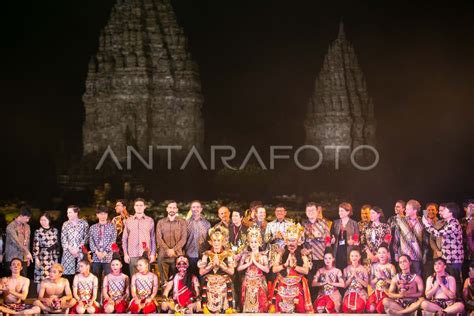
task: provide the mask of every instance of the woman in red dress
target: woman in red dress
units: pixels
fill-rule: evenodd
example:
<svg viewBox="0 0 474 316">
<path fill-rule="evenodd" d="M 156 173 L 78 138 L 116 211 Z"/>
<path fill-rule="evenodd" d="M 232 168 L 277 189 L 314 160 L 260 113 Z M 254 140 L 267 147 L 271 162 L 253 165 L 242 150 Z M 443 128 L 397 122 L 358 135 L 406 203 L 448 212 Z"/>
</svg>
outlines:
<svg viewBox="0 0 474 316">
<path fill-rule="evenodd" d="M 136 265 L 138 272 L 132 276 L 131 285 L 131 290 L 132 300 L 130 304 L 129 311 L 134 314 L 142 313 L 146 314 L 155 313 L 157 306 L 155 302 L 155 298 L 158 290 L 158 280 L 157 275 L 149 271 L 149 262 L 147 258 L 140 258 Z"/>
<path fill-rule="evenodd" d="M 258 227 L 253 227 L 248 230 L 247 237 L 247 244 L 249 245 L 250 251 L 243 254 L 238 270 L 239 271 L 246 270 L 242 286 L 242 297 L 241 301 L 243 305 L 242 313 L 267 313 L 268 302 L 267 283 L 264 273 L 269 273 L 268 257 L 263 252 L 259 252 L 259 248 L 262 244 L 262 238 L 260 230 Z"/>
<path fill-rule="evenodd" d="M 312 286 L 320 287 L 318 295 L 314 303 L 315 310 L 319 313 L 335 313 L 340 311 L 341 303 L 341 295 L 338 288 L 342 288 L 345 286 L 343 276 L 341 271 L 334 266 L 335 257 L 331 251 L 326 251 L 324 258 L 324 267 L 318 270 L 313 280 Z"/>
</svg>

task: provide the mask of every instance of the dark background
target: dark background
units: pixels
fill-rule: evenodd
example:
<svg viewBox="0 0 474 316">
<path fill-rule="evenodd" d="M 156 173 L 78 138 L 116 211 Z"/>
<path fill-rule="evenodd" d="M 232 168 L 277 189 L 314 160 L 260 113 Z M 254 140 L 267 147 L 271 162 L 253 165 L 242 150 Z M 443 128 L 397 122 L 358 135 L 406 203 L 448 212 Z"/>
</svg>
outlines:
<svg viewBox="0 0 474 316">
<path fill-rule="evenodd" d="M 418 198 L 421 202 L 453 200 L 459 202 L 474 196 L 473 154 L 474 10 L 474 1 L 419 1 L 415 3 L 399 1 L 284 1 L 172 0 L 178 20 L 188 37 L 191 53 L 199 66 L 204 100 L 203 112 L 206 128 L 206 144 L 229 144 L 245 154 L 251 145 L 263 148 L 278 144 L 301 146 L 305 140 L 303 123 L 309 98 L 330 44 L 336 38 L 341 18 L 344 23 L 346 36 L 353 45 L 366 80 L 369 94 L 373 99 L 377 121 L 377 148 L 380 153 L 380 163 L 372 172 L 336 171 L 317 171 L 299 176 L 283 168 L 276 171 L 279 175 L 277 187 L 262 182 L 255 190 L 255 196 L 320 190 L 339 191 L 359 203 L 370 202 L 391 208 L 396 199 Z M 12 1 L 2 5 L 1 75 L 2 158 L 2 180 L 0 200 L 19 198 L 47 207 L 53 197 L 61 194 L 55 183 L 58 170 L 79 159 L 82 149 L 81 139 L 84 110 L 81 98 L 84 92 L 89 58 L 96 52 L 100 31 L 107 21 L 113 2 L 109 0 L 51 1 Z M 176 185 L 187 193 L 174 191 L 174 197 L 183 198 L 204 194 L 201 178 L 191 177 L 186 182 L 189 186 Z M 205 198 L 216 198 L 219 190 L 208 186 Z"/>
</svg>

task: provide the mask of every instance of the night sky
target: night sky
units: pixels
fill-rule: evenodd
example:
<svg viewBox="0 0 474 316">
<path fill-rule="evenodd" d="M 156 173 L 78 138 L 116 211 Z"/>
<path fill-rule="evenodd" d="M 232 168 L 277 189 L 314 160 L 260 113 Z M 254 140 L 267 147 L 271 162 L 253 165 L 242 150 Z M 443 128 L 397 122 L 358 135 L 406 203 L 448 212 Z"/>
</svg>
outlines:
<svg viewBox="0 0 474 316">
<path fill-rule="evenodd" d="M 309 98 L 330 43 L 335 40 L 341 19 L 344 23 L 346 36 L 353 45 L 366 80 L 369 94 L 373 99 L 377 121 L 377 147 L 381 155 L 380 164 L 372 173 L 367 183 L 348 177 L 347 182 L 367 186 L 362 198 L 386 203 L 401 198 L 417 197 L 423 201 L 452 199 L 459 202 L 474 195 L 473 159 L 474 155 L 474 1 L 420 1 L 416 3 L 396 1 L 284 1 L 172 0 L 178 20 L 188 37 L 191 53 L 199 66 L 204 100 L 203 112 L 206 128 L 206 144 L 230 144 L 245 152 L 252 145 L 263 147 L 278 144 L 301 145 L 304 141 L 303 123 Z M 106 23 L 113 4 L 111 0 L 52 1 L 11 1 L 2 8 L 1 75 L 1 112 L 3 132 L 2 181 L 0 200 L 16 197 L 38 199 L 56 194 L 54 183 L 56 167 L 81 155 L 81 138 L 84 113 L 81 97 L 84 92 L 89 58 L 96 52 L 100 30 Z"/>
</svg>

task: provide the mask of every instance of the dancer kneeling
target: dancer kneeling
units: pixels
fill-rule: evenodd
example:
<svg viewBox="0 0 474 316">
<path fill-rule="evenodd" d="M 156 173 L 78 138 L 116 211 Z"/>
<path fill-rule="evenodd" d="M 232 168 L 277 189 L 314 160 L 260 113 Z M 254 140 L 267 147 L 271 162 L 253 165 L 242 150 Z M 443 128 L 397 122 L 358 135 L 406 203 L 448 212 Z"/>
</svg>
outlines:
<svg viewBox="0 0 474 316">
<path fill-rule="evenodd" d="M 41 282 L 39 292 L 38 299 L 33 303 L 40 308 L 43 313 L 54 314 L 63 314 L 68 313 L 69 309 L 76 304 L 76 300 L 73 298 L 69 282 L 66 278 L 62 278 L 62 274 L 64 270 L 63 266 L 58 263 L 51 265 L 49 272 L 49 277 Z"/>
<path fill-rule="evenodd" d="M 471 261 L 469 269 L 468 279 L 467 277 L 465 281 L 463 289 L 463 297 L 466 304 L 466 314 L 469 316 L 474 316 L 474 262 Z"/>
<path fill-rule="evenodd" d="M 97 300 L 98 288 L 98 281 L 97 277 L 90 272 L 90 261 L 84 259 L 79 262 L 79 273 L 74 278 L 72 291 L 73 295 L 77 302 L 75 306 L 71 310 L 71 314 L 83 314 L 87 313 L 92 314 L 99 313 L 100 309 L 99 305 L 96 300 Z"/>
<path fill-rule="evenodd" d="M 136 267 L 138 272 L 133 275 L 131 281 L 131 290 L 132 300 L 130 304 L 129 311 L 135 314 L 142 313 L 146 314 L 155 313 L 157 307 L 155 299 L 158 289 L 158 280 L 157 275 L 149 271 L 149 262 L 147 257 L 142 257 L 137 262 Z"/>
<path fill-rule="evenodd" d="M 388 244 L 382 243 L 377 250 L 377 254 L 378 262 L 371 264 L 371 286 L 374 290 L 368 299 L 366 308 L 367 312 L 373 313 L 375 312 L 380 313 L 384 313 L 383 299 L 388 297 L 387 293 L 391 283 L 392 278 L 396 275 L 396 269 L 394 265 L 388 262 Z"/>
<path fill-rule="evenodd" d="M 360 263 L 361 259 L 361 255 L 359 249 L 352 249 L 350 252 L 349 257 L 351 264 L 347 267 L 344 270 L 345 285 L 347 289 L 343 298 L 342 311 L 345 313 L 362 313 L 364 312 L 368 296 L 366 290 L 369 278 L 367 268 Z"/>
<path fill-rule="evenodd" d="M 108 314 L 113 313 L 126 313 L 128 304 L 129 296 L 129 289 L 130 281 L 128 276 L 122 273 L 122 263 L 119 257 L 115 257 L 116 253 L 114 253 L 114 257 L 110 263 L 111 273 L 110 273 L 104 277 L 103 284 L 102 294 L 103 298 L 103 311 Z"/>
<path fill-rule="evenodd" d="M 429 276 L 426 282 L 426 290 L 425 292 L 426 300 L 421 303 L 421 308 L 425 311 L 433 313 L 450 314 L 462 313 L 464 309 L 464 303 L 456 301 L 456 282 L 455 278 L 447 274 L 445 270 L 446 268 L 446 261 L 442 258 L 436 258 L 434 264 L 434 269 L 435 273 L 433 275 Z"/>
<path fill-rule="evenodd" d="M 202 259 L 198 262 L 199 272 L 204 277 L 204 281 L 202 291 L 203 296 L 202 307 L 204 313 L 218 313 L 222 312 L 233 313 L 233 296 L 232 281 L 231 277 L 234 273 L 234 268 L 233 253 L 225 248 L 228 242 L 228 230 L 221 226 L 217 226 L 209 230 L 211 249 L 204 253 Z"/>
<path fill-rule="evenodd" d="M 166 285 L 163 292 L 164 300 L 161 306 L 162 311 L 173 311 L 177 313 L 189 313 L 198 312 L 201 310 L 200 301 L 199 282 L 198 278 L 189 271 L 188 272 L 189 264 L 189 259 L 183 255 L 176 257 L 175 264 L 178 273 L 171 277 L 169 281 Z M 169 298 L 170 291 L 173 291 L 173 297 Z"/>
<path fill-rule="evenodd" d="M 334 263 L 335 259 L 331 249 L 328 247 L 324 256 L 324 264 L 326 265 L 318 270 L 313 280 L 312 286 L 321 287 L 318 293 L 318 295 L 314 303 L 315 309 L 318 313 L 335 313 L 340 311 L 341 301 L 341 295 L 337 287 L 343 288 L 345 286 L 342 273 L 340 270 L 334 267 Z"/>
<path fill-rule="evenodd" d="M 383 298 L 383 303 L 386 313 L 403 314 L 408 314 L 417 311 L 424 299 L 422 297 L 424 288 L 423 281 L 419 275 L 411 274 L 410 267 L 411 259 L 406 255 L 401 255 L 399 258 L 399 265 L 401 273 L 396 274 L 391 283 L 388 293 L 388 298 Z"/>
<path fill-rule="evenodd" d="M 0 312 L 7 314 L 40 314 L 40 307 L 23 303 L 28 294 L 30 280 L 20 275 L 22 268 L 22 261 L 15 257 L 10 263 L 11 277 L 2 278 L 0 285 L 0 293 L 2 293 L 3 299 L 3 304 L 0 305 Z"/>
</svg>

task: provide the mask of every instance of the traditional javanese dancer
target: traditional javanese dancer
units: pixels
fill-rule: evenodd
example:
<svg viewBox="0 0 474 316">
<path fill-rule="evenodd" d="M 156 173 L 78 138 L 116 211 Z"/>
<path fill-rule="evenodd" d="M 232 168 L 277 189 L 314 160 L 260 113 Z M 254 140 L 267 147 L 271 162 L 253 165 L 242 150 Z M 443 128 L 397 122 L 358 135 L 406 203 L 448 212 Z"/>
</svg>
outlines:
<svg viewBox="0 0 474 316">
<path fill-rule="evenodd" d="M 343 275 L 344 275 L 346 291 L 343 300 L 342 309 L 343 313 L 364 313 L 368 296 L 366 289 L 368 285 L 369 277 L 367 268 L 361 264 L 361 252 L 355 248 L 351 250 L 349 257 L 351 264 L 344 269 Z"/>
<path fill-rule="evenodd" d="M 324 258 L 324 264 L 326 265 L 318 270 L 312 282 L 312 286 L 320 287 L 317 298 L 314 303 L 315 310 L 319 313 L 335 313 L 340 311 L 341 303 L 341 295 L 338 288 L 343 288 L 345 285 L 342 272 L 334 266 L 335 258 L 330 248 L 328 248 L 325 253 Z"/>
<path fill-rule="evenodd" d="M 157 307 L 155 299 L 158 289 L 158 280 L 157 275 L 149 271 L 148 251 L 144 251 L 144 256 L 138 259 L 136 267 L 138 272 L 133 275 L 131 281 L 131 290 L 132 300 L 129 307 L 129 311 L 134 314 L 142 313 L 145 314 L 155 313 Z M 146 244 L 143 248 L 147 249 Z"/>
<path fill-rule="evenodd" d="M 434 269 L 435 273 L 426 280 L 426 289 L 425 293 L 426 299 L 421 304 L 421 309 L 430 313 L 435 313 L 441 315 L 453 315 L 464 312 L 464 304 L 461 302 L 456 300 L 456 279 L 452 276 L 446 273 L 446 260 L 443 258 L 436 258 L 434 264 Z"/>
<path fill-rule="evenodd" d="M 177 314 L 200 312 L 201 310 L 199 281 L 200 280 L 188 270 L 189 266 L 189 260 L 185 255 L 181 255 L 176 258 L 175 263 L 176 269 L 178 272 L 173 276 L 170 279 L 166 284 L 163 293 L 164 301 L 162 302 L 161 309 L 164 312 L 169 311 L 173 311 Z M 171 293 L 173 297 L 169 297 Z"/>
<path fill-rule="evenodd" d="M 284 252 L 276 255 L 272 269 L 277 275 L 271 295 L 272 300 L 269 308 L 269 312 L 291 313 L 295 312 L 304 313 L 313 313 L 313 308 L 307 279 L 305 277 L 309 272 L 311 268 L 311 261 L 309 257 L 309 251 L 300 247 L 303 242 L 303 238 L 304 228 L 298 224 L 294 224 L 286 228 L 285 237 L 285 245 Z"/>
<path fill-rule="evenodd" d="M 48 277 L 41 282 L 38 298 L 34 303 L 34 305 L 38 306 L 43 313 L 52 314 L 66 314 L 71 307 L 75 306 L 77 302 L 73 297 L 70 287 L 69 281 L 65 278 L 62 277 L 64 269 L 62 265 L 58 263 L 51 265 Z"/>
<path fill-rule="evenodd" d="M 98 281 L 97 277 L 90 272 L 91 267 L 89 261 L 83 258 L 79 263 L 79 273 L 74 277 L 72 289 L 73 295 L 77 302 L 75 306 L 71 310 L 70 314 L 83 314 L 87 313 L 91 314 L 95 314 L 100 312 L 100 308 L 97 302 L 98 286 Z"/>
<path fill-rule="evenodd" d="M 13 258 L 10 263 L 11 277 L 2 278 L 0 285 L 0 292 L 3 297 L 3 304 L 0 305 L 0 312 L 7 314 L 40 314 L 40 307 L 23 303 L 28 295 L 30 280 L 27 278 L 20 275 L 22 268 L 22 261 L 18 258 Z"/>
<path fill-rule="evenodd" d="M 217 226 L 209 230 L 211 249 L 205 252 L 202 258 L 198 263 L 199 272 L 203 277 L 202 300 L 203 313 L 220 313 L 224 311 L 227 313 L 232 313 L 234 308 L 234 302 L 231 276 L 234 274 L 234 268 L 233 253 L 225 247 L 228 245 L 228 230 L 222 226 Z"/>
<path fill-rule="evenodd" d="M 238 270 L 241 271 L 245 270 L 245 275 L 242 286 L 242 296 L 241 301 L 243 306 L 242 311 L 244 313 L 266 313 L 268 306 L 268 295 L 266 279 L 264 273 L 269 273 L 269 264 L 266 252 L 259 252 L 259 248 L 262 244 L 262 238 L 260 230 L 256 227 L 251 227 L 247 233 L 247 243 L 251 251 L 244 252 Z"/>
<path fill-rule="evenodd" d="M 396 274 L 396 275 L 392 280 L 388 293 L 388 298 L 383 298 L 383 303 L 385 310 L 388 314 L 410 314 L 417 311 L 424 299 L 422 297 L 424 288 L 423 281 L 420 276 L 410 271 L 411 260 L 408 255 L 401 255 L 399 258 L 399 265 L 401 272 Z"/>
<path fill-rule="evenodd" d="M 388 262 L 389 252 L 387 244 L 383 243 L 379 247 L 377 251 L 378 262 L 372 264 L 371 269 L 371 280 L 370 284 L 373 290 L 374 289 L 373 293 L 369 296 L 366 308 L 367 312 L 373 313 L 375 312 L 380 313 L 384 313 L 384 306 L 382 302 L 384 298 L 388 297 L 387 293 L 392 279 L 396 274 L 396 269 L 394 265 Z"/>
<path fill-rule="evenodd" d="M 103 311 L 108 314 L 113 313 L 126 313 L 130 294 L 130 278 L 122 272 L 123 265 L 119 253 L 119 248 L 117 244 L 112 244 L 113 257 L 110 266 L 111 272 L 104 277 L 102 293 L 103 301 Z"/>
</svg>

